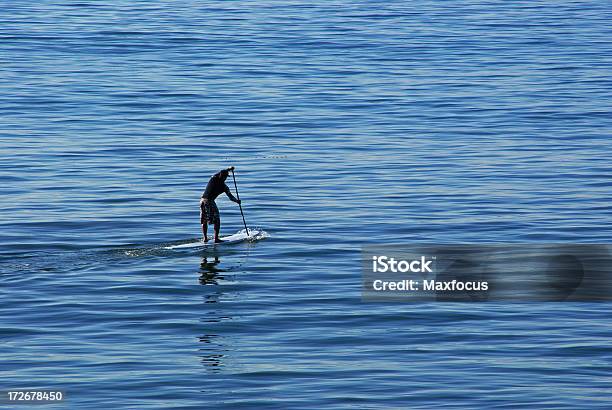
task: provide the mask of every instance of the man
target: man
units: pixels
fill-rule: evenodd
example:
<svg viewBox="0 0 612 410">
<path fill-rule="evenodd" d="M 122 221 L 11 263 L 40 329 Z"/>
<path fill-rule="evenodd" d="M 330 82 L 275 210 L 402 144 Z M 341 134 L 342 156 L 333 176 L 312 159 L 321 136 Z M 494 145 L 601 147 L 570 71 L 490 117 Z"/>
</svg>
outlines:
<svg viewBox="0 0 612 410">
<path fill-rule="evenodd" d="M 207 224 L 214 224 L 214 242 L 218 243 L 223 241 L 219 238 L 220 224 L 220 217 L 218 208 L 214 200 L 222 193 L 226 193 L 230 200 L 239 204 L 242 202 L 233 196 L 229 188 L 225 183 L 228 176 L 229 172 L 234 170 L 234 166 L 220 171 L 211 177 L 201 197 L 200 204 L 200 222 L 202 226 L 203 238 L 204 242 L 208 242 L 207 231 Z"/>
</svg>

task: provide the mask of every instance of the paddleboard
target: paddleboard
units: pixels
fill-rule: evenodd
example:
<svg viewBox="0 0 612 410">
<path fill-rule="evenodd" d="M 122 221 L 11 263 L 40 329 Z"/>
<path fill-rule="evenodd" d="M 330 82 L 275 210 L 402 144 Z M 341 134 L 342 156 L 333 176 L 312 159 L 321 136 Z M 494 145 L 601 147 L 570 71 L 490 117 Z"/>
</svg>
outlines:
<svg viewBox="0 0 612 410">
<path fill-rule="evenodd" d="M 258 240 L 266 237 L 266 233 L 264 231 L 256 229 L 249 229 L 249 234 L 247 235 L 246 231 L 242 230 L 234 234 L 229 236 L 221 237 L 223 242 L 219 243 L 215 243 L 211 237 L 208 242 L 204 242 L 201 240 L 194 242 L 164 247 L 164 249 L 179 249 L 200 248 L 217 246 L 236 243 L 241 242 L 248 240 Z"/>
</svg>

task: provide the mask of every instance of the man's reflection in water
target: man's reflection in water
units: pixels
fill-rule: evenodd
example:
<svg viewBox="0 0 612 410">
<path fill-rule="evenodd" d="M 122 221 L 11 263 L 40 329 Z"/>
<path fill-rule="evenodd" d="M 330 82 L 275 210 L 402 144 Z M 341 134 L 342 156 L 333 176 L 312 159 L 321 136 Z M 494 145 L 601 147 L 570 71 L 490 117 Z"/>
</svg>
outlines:
<svg viewBox="0 0 612 410">
<path fill-rule="evenodd" d="M 217 372 L 222 370 L 225 356 L 228 349 L 222 342 L 223 338 L 212 332 L 219 323 L 232 318 L 225 316 L 221 309 L 222 305 L 219 300 L 223 294 L 221 290 L 223 286 L 216 286 L 225 279 L 223 275 L 224 270 L 219 268 L 220 260 L 217 254 L 213 256 L 207 256 L 202 258 L 198 272 L 199 276 L 198 280 L 201 285 L 211 285 L 211 292 L 207 292 L 204 296 L 204 304 L 213 304 L 208 306 L 213 309 L 206 309 L 205 315 L 201 319 L 204 325 L 204 329 L 206 333 L 198 337 L 199 343 L 199 354 L 201 362 L 207 371 Z"/>
<path fill-rule="evenodd" d="M 199 336 L 199 342 L 203 343 L 204 347 L 199 347 L 201 362 L 207 370 L 214 371 L 221 371 L 223 364 L 223 358 L 226 356 L 222 353 L 227 350 L 220 342 L 219 335 L 210 334 Z"/>
<path fill-rule="evenodd" d="M 216 266 L 221 262 L 217 254 L 213 257 L 203 257 L 200 264 L 199 275 L 199 280 L 200 284 L 205 285 L 218 285 L 218 280 L 222 280 L 225 278 L 219 274 L 225 271 Z"/>
</svg>

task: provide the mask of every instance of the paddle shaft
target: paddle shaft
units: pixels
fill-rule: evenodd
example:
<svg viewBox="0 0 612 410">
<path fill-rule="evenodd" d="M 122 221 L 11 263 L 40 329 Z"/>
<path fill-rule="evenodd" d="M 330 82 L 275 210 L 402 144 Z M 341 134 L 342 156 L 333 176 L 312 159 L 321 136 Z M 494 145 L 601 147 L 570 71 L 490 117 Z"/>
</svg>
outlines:
<svg viewBox="0 0 612 410">
<path fill-rule="evenodd" d="M 247 236 L 249 235 L 249 230 L 248 230 L 244 215 L 242 207 L 240 202 L 239 201 L 239 206 L 242 217 L 246 232 Z M 236 194 L 236 198 L 239 200 L 240 200 L 238 191 L 237 186 L 235 175 L 233 169 L 232 170 L 232 175 L 235 187 Z"/>
</svg>

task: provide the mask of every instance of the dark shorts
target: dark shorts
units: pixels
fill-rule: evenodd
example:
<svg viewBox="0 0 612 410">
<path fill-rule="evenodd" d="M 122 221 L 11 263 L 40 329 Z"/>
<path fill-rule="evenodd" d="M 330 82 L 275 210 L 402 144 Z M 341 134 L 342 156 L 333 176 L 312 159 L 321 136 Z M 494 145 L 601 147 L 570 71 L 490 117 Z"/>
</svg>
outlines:
<svg viewBox="0 0 612 410">
<path fill-rule="evenodd" d="M 219 211 L 217 206 L 215 202 L 201 197 L 200 202 L 200 223 L 203 224 L 207 223 L 212 224 L 219 223 L 220 221 Z"/>
</svg>

